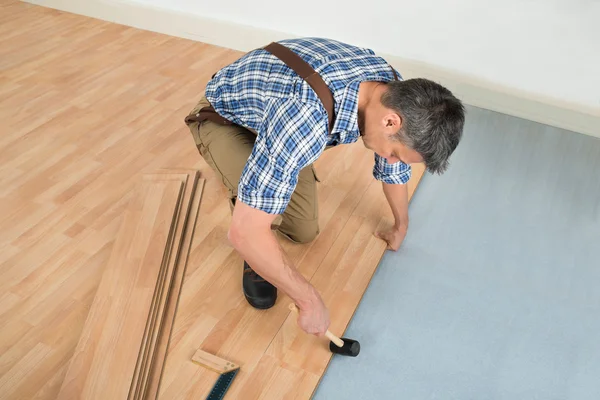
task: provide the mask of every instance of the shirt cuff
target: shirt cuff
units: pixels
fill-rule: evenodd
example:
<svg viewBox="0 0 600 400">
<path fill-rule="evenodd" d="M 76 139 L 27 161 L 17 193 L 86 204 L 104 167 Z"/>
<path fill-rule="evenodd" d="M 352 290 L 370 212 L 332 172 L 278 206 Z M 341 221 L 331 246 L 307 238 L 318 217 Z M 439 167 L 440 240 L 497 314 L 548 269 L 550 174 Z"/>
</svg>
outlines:
<svg viewBox="0 0 600 400">
<path fill-rule="evenodd" d="M 269 198 L 255 194 L 250 188 L 250 190 L 240 187 L 238 191 L 238 200 L 251 207 L 273 215 L 283 214 L 291 198 Z"/>
<path fill-rule="evenodd" d="M 373 175 L 376 180 L 389 184 L 406 184 L 410 179 L 412 170 L 410 165 L 402 162 L 398 162 L 393 164 L 388 164 L 386 159 L 375 155 L 375 164 L 373 168 Z"/>
</svg>

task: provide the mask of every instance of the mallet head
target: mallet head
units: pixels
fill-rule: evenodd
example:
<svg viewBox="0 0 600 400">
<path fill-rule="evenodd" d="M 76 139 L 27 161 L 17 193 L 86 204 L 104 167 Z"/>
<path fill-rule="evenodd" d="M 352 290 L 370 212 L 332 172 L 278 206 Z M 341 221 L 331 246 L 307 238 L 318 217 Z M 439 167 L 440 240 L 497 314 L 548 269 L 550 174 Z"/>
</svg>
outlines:
<svg viewBox="0 0 600 400">
<path fill-rule="evenodd" d="M 330 352 L 341 355 L 355 357 L 359 354 L 360 350 L 360 345 L 358 341 L 346 338 L 342 338 L 343 344 L 339 347 L 335 342 L 339 343 L 340 339 L 335 336 L 328 331 L 327 330 L 326 335 L 331 341 L 330 344 Z M 298 307 L 293 303 L 289 305 L 289 309 L 297 314 L 299 311 Z"/>
<path fill-rule="evenodd" d="M 355 340 L 345 338 L 341 338 L 344 343 L 342 347 L 338 347 L 332 340 L 330 343 L 330 351 L 335 354 L 338 354 L 346 356 L 355 357 L 359 354 L 360 350 L 360 343 Z"/>
</svg>

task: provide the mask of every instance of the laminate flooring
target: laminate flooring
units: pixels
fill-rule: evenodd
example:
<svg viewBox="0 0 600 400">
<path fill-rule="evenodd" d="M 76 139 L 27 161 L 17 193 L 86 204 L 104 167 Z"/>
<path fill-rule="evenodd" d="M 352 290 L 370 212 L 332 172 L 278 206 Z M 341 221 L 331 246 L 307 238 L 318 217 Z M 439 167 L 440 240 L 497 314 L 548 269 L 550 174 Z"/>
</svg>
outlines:
<svg viewBox="0 0 600 400">
<path fill-rule="evenodd" d="M 218 376 L 190 361 L 198 348 L 229 360 L 242 367 L 227 396 L 233 399 L 309 399 L 331 358 L 326 342 L 301 332 L 287 307 L 290 300 L 282 296 L 275 307 L 265 312 L 248 307 L 241 292 L 242 259 L 230 247 L 226 236 L 230 213 L 221 184 L 200 156 L 182 119 L 193 108 L 209 78 L 217 69 L 237 59 L 242 53 L 198 42 L 163 35 L 10 0 L 0 1 L 0 230 L 0 399 L 54 399 L 58 394 L 109 257 L 124 210 L 141 175 L 161 169 L 197 169 L 205 183 L 199 215 L 171 337 L 159 396 L 164 399 L 204 398 Z M 372 178 L 373 155 L 359 143 L 330 150 L 315 164 L 321 182 L 318 186 L 321 234 L 313 243 L 298 246 L 282 239 L 282 245 L 304 275 L 320 290 L 332 313 L 332 331 L 342 336 L 386 247 L 371 234 L 376 228 L 394 221 L 379 183 Z M 410 187 L 411 195 L 423 174 L 422 165 L 415 165 Z"/>
</svg>

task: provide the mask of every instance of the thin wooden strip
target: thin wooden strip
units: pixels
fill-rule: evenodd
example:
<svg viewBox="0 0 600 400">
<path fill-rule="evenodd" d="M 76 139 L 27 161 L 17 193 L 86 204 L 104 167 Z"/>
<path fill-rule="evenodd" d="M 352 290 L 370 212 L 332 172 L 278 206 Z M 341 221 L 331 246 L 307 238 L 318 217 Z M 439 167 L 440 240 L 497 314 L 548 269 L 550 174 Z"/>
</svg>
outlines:
<svg viewBox="0 0 600 400">
<path fill-rule="evenodd" d="M 187 174 L 170 174 L 166 175 L 148 174 L 144 174 L 142 178 L 145 181 L 155 182 L 160 181 L 171 181 L 180 182 L 184 193 L 177 205 L 174 214 L 172 225 L 175 234 L 171 236 L 172 239 L 166 245 L 162 264 L 154 287 L 154 291 L 151 306 L 146 321 L 143 338 L 140 347 L 136 360 L 136 364 L 129 391 L 128 398 L 133 398 L 138 383 L 143 373 L 144 360 L 149 350 L 150 340 L 154 326 L 157 304 L 159 300 L 162 282 L 168 266 L 170 254 L 174 244 L 178 242 L 177 222 L 182 209 L 185 207 L 185 191 L 189 189 Z"/>
<path fill-rule="evenodd" d="M 141 357 L 140 372 L 137 379 L 132 381 L 132 389 L 130 392 L 130 398 L 136 399 L 140 398 L 140 394 L 145 390 L 146 383 L 148 379 L 149 362 L 153 357 L 155 348 L 157 341 L 158 330 L 162 324 L 167 297 L 173 278 L 174 271 L 178 260 L 181 246 L 183 242 L 185 225 L 190 211 L 192 197 L 196 189 L 198 177 L 197 171 L 191 171 L 187 170 L 181 173 L 168 173 L 174 171 L 165 171 L 162 173 L 152 175 L 150 179 L 159 180 L 184 180 L 187 182 L 184 190 L 183 200 L 175 218 L 175 234 L 172 247 L 167 254 L 168 261 L 156 285 L 155 302 L 151 315 L 148 322 L 150 327 L 145 348 Z"/>
<path fill-rule="evenodd" d="M 124 399 L 128 393 L 150 306 L 158 273 L 163 261 L 163 256 L 168 239 L 172 232 L 172 222 L 176 206 L 181 194 L 182 182 L 143 182 L 137 185 L 132 199 L 128 205 L 107 265 L 77 346 L 58 395 L 58 400 Z"/>
<path fill-rule="evenodd" d="M 179 260 L 172 287 L 172 292 L 168 299 L 165 315 L 165 321 L 160 333 L 155 355 L 155 360 L 151 365 L 146 394 L 142 397 L 145 399 L 157 399 L 159 392 L 161 379 L 166 361 L 167 353 L 178 305 L 188 261 L 198 217 L 205 181 L 204 179 L 200 179 L 198 183 L 189 216 L 181 252 L 181 258 Z"/>
<path fill-rule="evenodd" d="M 209 369 L 220 374 L 224 374 L 240 367 L 238 365 L 207 352 L 199 348 L 192 357 L 192 361 Z"/>
<path fill-rule="evenodd" d="M 169 255 L 169 262 L 157 283 L 157 290 L 156 288 L 154 307 L 148 323 L 150 327 L 144 351 L 141 351 L 139 357 L 139 375 L 132 382 L 132 387 L 130 393 L 130 399 L 135 399 L 140 398 L 141 394 L 144 390 L 148 380 L 149 362 L 153 357 L 155 351 L 158 333 L 157 329 L 162 324 L 161 320 L 165 309 L 165 300 L 163 299 L 166 294 L 165 287 L 170 287 L 173 276 L 174 267 L 178 257 L 180 246 L 183 240 L 183 227 L 187 218 L 198 177 L 198 170 L 182 169 L 173 170 L 161 170 L 149 177 L 153 179 L 167 180 L 172 179 L 183 179 L 188 183 L 184 189 L 184 199 L 177 220 L 176 237 Z"/>
</svg>

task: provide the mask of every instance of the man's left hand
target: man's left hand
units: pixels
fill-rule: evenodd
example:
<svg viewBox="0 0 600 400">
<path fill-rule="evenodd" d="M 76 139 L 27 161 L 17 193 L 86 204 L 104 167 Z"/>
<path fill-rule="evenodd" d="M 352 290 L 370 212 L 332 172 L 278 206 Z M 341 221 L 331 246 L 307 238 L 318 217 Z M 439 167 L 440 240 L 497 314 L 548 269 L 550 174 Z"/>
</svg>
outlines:
<svg viewBox="0 0 600 400">
<path fill-rule="evenodd" d="M 398 228 L 393 226 L 391 229 L 380 231 L 376 231 L 374 235 L 378 238 L 384 240 L 388 245 L 388 249 L 395 251 L 397 251 L 403 242 L 407 232 L 407 229 L 402 227 Z"/>
</svg>

